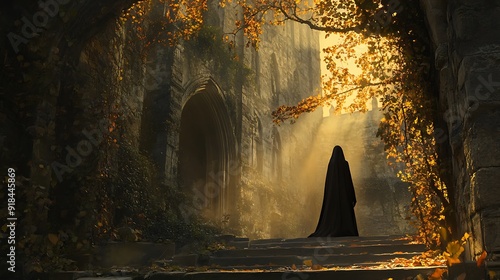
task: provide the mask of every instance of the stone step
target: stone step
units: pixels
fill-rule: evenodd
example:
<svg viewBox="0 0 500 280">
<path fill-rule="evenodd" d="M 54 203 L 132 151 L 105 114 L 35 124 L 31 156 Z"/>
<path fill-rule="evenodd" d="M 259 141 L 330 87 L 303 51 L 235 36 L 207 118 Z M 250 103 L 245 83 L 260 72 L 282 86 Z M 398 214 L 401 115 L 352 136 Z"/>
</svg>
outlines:
<svg viewBox="0 0 500 280">
<path fill-rule="evenodd" d="M 250 240 L 228 235 L 217 237 L 235 250 L 218 250 L 212 254 L 189 254 L 157 259 L 155 263 L 160 267 L 165 266 L 178 266 L 180 270 L 173 272 L 150 272 L 146 274 L 135 275 L 132 279 L 161 280 L 182 279 L 191 280 L 227 280 L 231 279 L 246 280 L 306 280 L 321 280 L 325 279 L 348 280 L 362 280 L 413 279 L 420 274 L 426 279 L 434 272 L 437 267 L 401 267 L 389 269 L 382 264 L 387 263 L 396 258 L 411 258 L 427 250 L 424 245 L 411 243 L 409 239 L 395 236 L 312 238 Z M 188 267 L 193 268 L 198 272 L 185 272 Z M 90 277 L 82 280 L 107 279 Z M 124 280 L 131 280 L 125 276 Z"/>
<path fill-rule="evenodd" d="M 394 253 L 374 254 L 370 253 L 358 254 L 341 254 L 309 255 L 295 255 L 273 256 L 261 256 L 239 257 L 210 257 L 209 264 L 211 266 L 227 267 L 232 266 L 244 266 L 251 267 L 255 265 L 272 265 L 283 266 L 302 265 L 306 260 L 310 260 L 314 264 L 334 266 L 348 266 L 357 263 L 368 263 L 387 262 L 395 258 L 410 258 L 420 254 L 420 252 L 413 253 Z"/>
<path fill-rule="evenodd" d="M 94 265 L 97 265 L 101 267 L 124 266 L 138 266 L 151 264 L 151 260 L 169 258 L 174 257 L 175 249 L 175 244 L 172 242 L 161 243 L 139 242 L 110 242 L 102 247 L 99 247 L 93 257 Z"/>
<path fill-rule="evenodd" d="M 378 254 L 396 252 L 422 252 L 426 250 L 425 245 L 421 244 L 386 245 L 372 244 L 361 246 L 353 246 L 341 244 L 335 244 L 333 245 L 329 244 L 324 246 L 319 246 L 297 247 L 293 248 L 287 247 L 259 248 L 255 248 L 228 250 L 221 250 L 214 252 L 214 256 L 219 257 L 237 257 L 260 256 L 266 255 L 271 256 L 294 255 L 341 254 L 356 254 L 367 253 Z"/>
<path fill-rule="evenodd" d="M 292 248 L 297 247 L 320 246 L 335 245 L 339 246 L 344 245 L 349 245 L 350 247 L 374 245 L 402 245 L 409 244 L 410 241 L 400 236 L 396 238 L 392 237 L 336 237 L 314 238 L 283 239 L 261 240 L 255 240 L 249 241 L 248 248 L 268 248 L 283 247 Z"/>
<path fill-rule="evenodd" d="M 234 247 L 236 249 L 242 249 L 249 248 L 249 241 L 232 241 L 227 243 L 227 245 L 230 247 Z"/>
<path fill-rule="evenodd" d="M 352 242 L 375 241 L 383 240 L 392 241 L 406 240 L 404 241 L 408 242 L 408 240 L 406 237 L 399 235 L 381 235 L 377 236 L 355 236 L 333 237 L 313 237 L 291 238 L 287 239 L 283 238 L 261 239 L 250 240 L 253 244 L 276 242 L 292 242 L 325 241 L 329 241 Z"/>
<path fill-rule="evenodd" d="M 376 236 L 353 236 L 331 237 L 309 237 L 287 238 L 283 238 L 263 239 L 259 239 L 249 240 L 255 243 L 266 243 L 280 241 L 289 241 L 293 242 L 302 241 L 327 240 L 333 240 L 349 242 L 354 241 L 360 241 L 383 240 L 408 240 L 408 238 L 404 236 L 400 235 L 378 235 Z"/>
<path fill-rule="evenodd" d="M 107 277 L 88 277 L 78 278 L 78 280 L 132 280 L 135 278 L 131 277 L 115 276 L 111 276 Z"/>
<path fill-rule="evenodd" d="M 217 266 L 213 266 L 208 270 L 233 271 L 255 271 L 259 270 L 266 271 L 278 271 L 291 270 L 293 266 L 287 266 L 271 264 L 272 265 L 266 265 L 242 266 L 229 266 L 223 267 Z M 351 263 L 347 264 L 329 265 L 321 265 L 321 269 L 325 270 L 329 269 L 336 270 L 341 269 L 345 270 L 353 268 L 365 268 L 370 270 L 376 267 L 380 267 L 383 263 L 374 263 L 365 262 L 361 263 Z M 296 266 L 298 270 L 306 270 L 304 269 L 310 270 L 308 266 L 302 265 L 298 265 L 300 266 Z"/>
<path fill-rule="evenodd" d="M 178 280 L 182 279 L 191 280 L 280 280 L 334 280 L 386 280 L 390 278 L 397 280 L 405 280 L 408 278 L 412 279 L 420 273 L 425 277 L 435 271 L 435 267 L 416 267 L 414 268 L 375 269 L 369 270 L 364 269 L 334 270 L 319 270 L 313 271 L 309 270 L 303 271 L 218 271 L 180 273 L 176 272 L 174 273 L 164 272 L 152 273 L 145 279 L 150 280 Z"/>
</svg>

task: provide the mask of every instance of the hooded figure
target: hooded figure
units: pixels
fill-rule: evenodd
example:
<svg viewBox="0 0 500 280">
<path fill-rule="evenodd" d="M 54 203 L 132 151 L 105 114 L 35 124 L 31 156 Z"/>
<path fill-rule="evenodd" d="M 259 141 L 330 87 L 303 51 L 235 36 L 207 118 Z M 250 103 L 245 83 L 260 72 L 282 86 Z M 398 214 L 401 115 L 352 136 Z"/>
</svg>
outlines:
<svg viewBox="0 0 500 280">
<path fill-rule="evenodd" d="M 356 202 L 355 193 L 348 163 L 345 159 L 341 146 L 335 146 L 328 167 L 325 185 L 324 198 L 320 216 L 316 231 L 308 237 L 329 237 L 352 236 L 358 236 L 358 233 L 354 209 Z"/>
</svg>

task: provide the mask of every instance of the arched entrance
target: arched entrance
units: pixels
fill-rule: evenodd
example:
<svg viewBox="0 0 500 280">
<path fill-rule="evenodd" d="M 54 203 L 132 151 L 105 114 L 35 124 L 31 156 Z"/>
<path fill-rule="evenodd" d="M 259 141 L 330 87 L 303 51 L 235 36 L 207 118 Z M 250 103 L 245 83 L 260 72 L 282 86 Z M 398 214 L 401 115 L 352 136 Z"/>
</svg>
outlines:
<svg viewBox="0 0 500 280">
<path fill-rule="evenodd" d="M 186 192 L 193 196 L 194 207 L 205 217 L 217 223 L 227 219 L 227 215 L 233 214 L 232 208 L 235 182 L 238 180 L 239 172 L 235 151 L 236 143 L 229 115 L 220 91 L 213 81 L 209 80 L 196 88 L 184 104 L 181 117 L 179 151 L 179 168 L 180 182 Z"/>
</svg>

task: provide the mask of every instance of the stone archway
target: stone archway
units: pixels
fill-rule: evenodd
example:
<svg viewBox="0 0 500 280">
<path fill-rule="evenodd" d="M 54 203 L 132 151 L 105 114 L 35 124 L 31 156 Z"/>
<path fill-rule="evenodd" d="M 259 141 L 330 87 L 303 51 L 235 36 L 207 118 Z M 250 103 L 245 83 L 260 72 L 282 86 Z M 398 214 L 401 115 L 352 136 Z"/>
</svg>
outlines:
<svg viewBox="0 0 500 280">
<path fill-rule="evenodd" d="M 179 170 L 180 182 L 186 192 L 193 196 L 194 207 L 206 218 L 217 223 L 227 219 L 227 215 L 233 214 L 234 199 L 234 188 L 239 176 L 239 166 L 236 160 L 236 142 L 230 117 L 220 90 L 214 82 L 210 80 L 196 87 L 184 104 L 181 116 L 179 143 Z"/>
</svg>

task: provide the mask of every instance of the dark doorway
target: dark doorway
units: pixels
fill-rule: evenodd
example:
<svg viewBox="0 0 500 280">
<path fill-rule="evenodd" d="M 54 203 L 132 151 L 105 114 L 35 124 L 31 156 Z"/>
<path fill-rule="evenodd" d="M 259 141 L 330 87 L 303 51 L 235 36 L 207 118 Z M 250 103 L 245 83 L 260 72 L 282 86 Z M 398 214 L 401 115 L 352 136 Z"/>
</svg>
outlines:
<svg viewBox="0 0 500 280">
<path fill-rule="evenodd" d="M 194 207 L 206 218 L 218 223 L 223 221 L 227 222 L 227 217 L 231 215 L 234 198 L 230 198 L 234 195 L 233 186 L 237 179 L 239 170 L 234 168 L 235 164 L 235 140 L 229 116 L 222 97 L 218 88 L 213 82 L 209 81 L 194 92 L 184 105 L 181 117 L 179 151 L 179 168 L 180 182 L 186 192 L 193 196 Z"/>
</svg>

